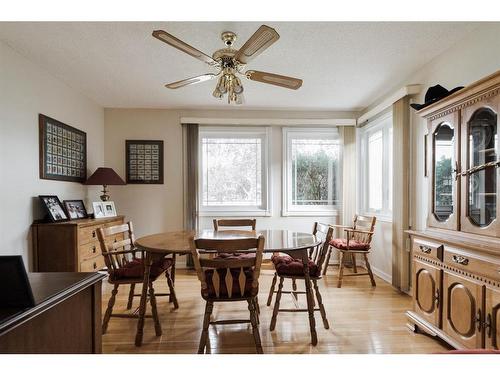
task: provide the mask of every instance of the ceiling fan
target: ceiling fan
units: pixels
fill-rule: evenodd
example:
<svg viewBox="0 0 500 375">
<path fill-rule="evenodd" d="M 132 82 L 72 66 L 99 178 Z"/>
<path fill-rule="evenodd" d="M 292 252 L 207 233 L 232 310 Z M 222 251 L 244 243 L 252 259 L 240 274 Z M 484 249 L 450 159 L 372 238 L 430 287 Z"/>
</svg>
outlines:
<svg viewBox="0 0 500 375">
<path fill-rule="evenodd" d="M 234 49 L 233 45 L 237 37 L 235 33 L 226 31 L 221 34 L 221 38 L 225 44 L 226 48 L 215 51 L 211 57 L 184 42 L 163 30 L 156 30 L 151 34 L 156 38 L 200 60 L 217 69 L 217 73 L 209 73 L 167 84 L 167 88 L 174 89 L 218 78 L 218 82 L 212 95 L 221 100 L 226 93 L 228 103 L 243 104 L 243 86 L 237 75 L 242 75 L 251 80 L 295 90 L 301 87 L 302 80 L 296 78 L 254 70 L 243 71 L 247 63 L 260 54 L 280 38 L 279 34 L 271 27 L 262 24 L 240 49 Z"/>
</svg>

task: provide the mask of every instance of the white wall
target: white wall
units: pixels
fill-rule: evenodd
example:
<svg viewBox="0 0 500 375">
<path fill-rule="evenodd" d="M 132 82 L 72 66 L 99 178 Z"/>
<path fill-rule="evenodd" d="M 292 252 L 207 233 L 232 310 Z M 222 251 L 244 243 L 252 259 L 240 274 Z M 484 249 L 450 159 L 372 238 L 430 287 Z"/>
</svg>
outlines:
<svg viewBox="0 0 500 375">
<path fill-rule="evenodd" d="M 103 137 L 104 117 L 102 108 L 35 65 L 20 55 L 4 43 L 0 42 L 0 219 L 0 237 L 2 241 L 0 248 L 0 255 L 23 255 L 26 265 L 31 264 L 31 247 L 30 226 L 34 220 L 44 215 L 39 208 L 38 195 L 58 195 L 60 199 L 87 199 L 87 190 L 94 191 L 79 183 L 43 180 L 39 178 L 38 114 L 42 113 L 75 127 L 87 133 L 88 173 L 92 172 L 104 162 Z"/>
<path fill-rule="evenodd" d="M 188 116 L 222 118 L 294 118 L 353 118 L 354 113 L 316 112 L 248 111 L 237 110 L 231 111 L 201 111 L 138 109 L 105 109 L 105 157 L 106 165 L 115 169 L 120 176 L 125 177 L 125 139 L 155 139 L 164 141 L 164 185 L 132 185 L 111 187 L 111 196 L 116 203 L 118 212 L 133 221 L 138 236 L 156 232 L 183 229 L 183 185 L 182 162 L 182 130 L 179 117 Z M 281 184 L 282 133 L 280 126 L 273 126 L 271 134 L 272 203 L 273 211 L 272 217 L 257 217 L 258 227 L 264 228 L 287 229 L 310 232 L 315 220 L 334 223 L 335 219 L 331 217 L 281 217 Z M 209 229 L 212 225 L 212 217 L 201 217 L 200 227 Z"/>
<path fill-rule="evenodd" d="M 458 86 L 466 86 L 500 69 L 500 50 L 497 46 L 500 33 L 500 23 L 485 23 L 467 37 L 456 44 L 401 82 L 397 83 L 371 105 L 367 110 L 371 109 L 379 103 L 390 93 L 408 84 L 421 84 L 423 88 L 422 93 L 414 97 L 414 102 L 423 103 L 425 94 L 428 87 L 440 84 L 448 89 Z M 420 230 L 426 227 L 428 200 L 428 181 L 423 175 L 424 160 L 423 141 L 424 135 L 427 131 L 426 122 L 417 115 L 413 109 L 409 109 L 411 113 L 411 163 L 411 224 L 413 229 Z M 374 266 L 382 269 L 382 264 L 389 265 L 391 260 L 384 251 L 377 251 L 377 249 L 391 248 L 391 237 L 385 234 L 390 228 L 382 228 L 384 240 L 377 234 L 374 238 L 374 250 L 371 258 Z"/>
</svg>

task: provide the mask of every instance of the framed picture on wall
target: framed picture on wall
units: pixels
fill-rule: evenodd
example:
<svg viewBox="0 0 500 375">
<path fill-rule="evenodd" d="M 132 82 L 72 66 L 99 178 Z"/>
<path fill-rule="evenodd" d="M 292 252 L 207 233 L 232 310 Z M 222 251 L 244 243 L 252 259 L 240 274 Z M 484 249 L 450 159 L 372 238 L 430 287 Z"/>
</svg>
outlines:
<svg viewBox="0 0 500 375">
<path fill-rule="evenodd" d="M 41 179 L 68 181 L 84 183 L 86 179 L 87 163 L 86 133 L 47 116 L 39 113 L 39 174 Z"/>
<path fill-rule="evenodd" d="M 126 180 L 127 184 L 163 184 L 164 179 L 163 174 L 163 140 L 126 140 Z"/>
</svg>

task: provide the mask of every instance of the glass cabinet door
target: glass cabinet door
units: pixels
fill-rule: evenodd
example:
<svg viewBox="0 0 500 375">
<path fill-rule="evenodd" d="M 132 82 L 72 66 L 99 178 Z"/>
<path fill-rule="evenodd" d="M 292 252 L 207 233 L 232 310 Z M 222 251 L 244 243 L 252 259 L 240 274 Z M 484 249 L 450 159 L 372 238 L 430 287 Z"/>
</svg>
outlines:
<svg viewBox="0 0 500 375">
<path fill-rule="evenodd" d="M 454 155 L 455 151 L 455 130 L 451 124 L 445 122 L 437 126 L 433 134 L 434 162 L 433 170 L 434 174 L 434 200 L 433 204 L 434 208 L 433 212 L 437 221 L 444 222 L 448 220 L 454 211 L 454 172 L 455 159 Z"/>
<path fill-rule="evenodd" d="M 496 217 L 496 207 L 497 171 L 495 167 L 490 167 L 467 175 L 467 214 L 473 224 L 479 227 L 487 227 Z M 486 163 L 497 161 L 497 146 L 498 142 L 497 127 L 497 115 L 490 108 L 481 108 L 474 113 L 468 123 L 468 162 L 467 169 L 480 166 Z"/>
<path fill-rule="evenodd" d="M 466 232 L 496 236 L 500 234 L 500 226 L 497 217 L 499 204 L 497 195 L 500 191 L 498 177 L 499 169 L 494 166 L 485 167 L 486 163 L 496 163 L 499 159 L 498 128 L 498 118 L 497 114 L 499 101 L 497 97 L 468 108 L 464 111 L 462 135 L 462 158 L 463 172 L 468 171 L 462 178 L 462 201 L 464 205 L 463 210 L 461 228 Z"/>
<path fill-rule="evenodd" d="M 428 159 L 430 163 L 430 172 L 429 179 L 431 196 L 429 198 L 429 205 L 428 226 L 446 229 L 458 230 L 458 184 L 456 178 L 456 170 L 458 167 L 459 155 L 458 148 L 460 135 L 459 126 L 459 114 L 455 112 L 434 120 L 429 123 L 429 132 L 428 139 L 429 149 Z"/>
</svg>

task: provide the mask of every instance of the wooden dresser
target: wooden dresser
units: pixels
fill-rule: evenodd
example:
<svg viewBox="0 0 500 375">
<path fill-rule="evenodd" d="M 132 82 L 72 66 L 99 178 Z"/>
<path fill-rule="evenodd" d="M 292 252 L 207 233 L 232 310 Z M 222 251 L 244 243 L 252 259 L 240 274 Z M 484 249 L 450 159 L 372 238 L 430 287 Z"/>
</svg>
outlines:
<svg viewBox="0 0 500 375">
<path fill-rule="evenodd" d="M 457 92 L 442 100 L 423 109 L 418 113 L 428 120 L 427 146 L 428 193 L 429 201 L 427 227 L 424 231 L 408 231 L 412 242 L 413 310 L 408 312 L 409 326 L 416 331 L 420 330 L 442 339 L 454 347 L 467 349 L 484 348 L 500 349 L 500 148 L 499 143 L 500 71 Z"/>
<path fill-rule="evenodd" d="M 32 225 L 34 260 L 34 272 L 87 272 L 96 271 L 105 267 L 104 258 L 102 257 L 96 231 L 99 228 L 117 225 L 124 223 L 124 216 L 116 216 L 116 217 L 97 219 L 85 219 L 54 223 L 36 223 Z M 123 234 L 119 234 L 111 240 L 118 241 L 123 239 Z"/>
</svg>

